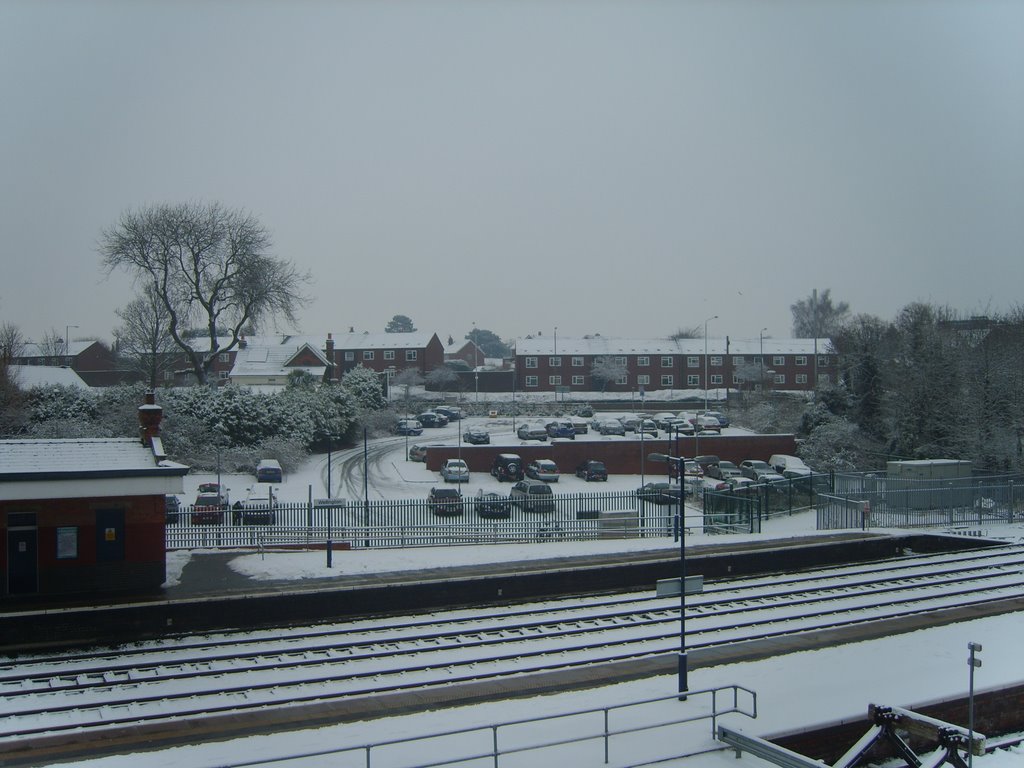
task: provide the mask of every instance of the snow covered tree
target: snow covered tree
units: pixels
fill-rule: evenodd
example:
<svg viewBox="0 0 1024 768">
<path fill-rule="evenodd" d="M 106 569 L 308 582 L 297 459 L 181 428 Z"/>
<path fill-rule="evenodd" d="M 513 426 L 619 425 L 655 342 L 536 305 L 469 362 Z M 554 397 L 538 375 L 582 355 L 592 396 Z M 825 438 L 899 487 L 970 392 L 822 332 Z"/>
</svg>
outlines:
<svg viewBox="0 0 1024 768">
<path fill-rule="evenodd" d="M 602 392 L 604 392 L 608 384 L 613 383 L 621 377 L 628 375 L 628 368 L 624 363 L 616 361 L 615 357 L 611 356 L 595 358 L 591 368 L 591 377 L 595 384 L 600 385 Z"/>
<path fill-rule="evenodd" d="M 385 408 L 387 404 L 382 385 L 380 374 L 362 365 L 358 365 L 346 373 L 341 381 L 341 387 L 352 397 L 356 406 L 365 410 L 377 410 Z"/>
<path fill-rule="evenodd" d="M 459 377 L 451 368 L 446 365 L 441 365 L 430 371 L 425 378 L 425 382 L 428 388 L 438 392 L 442 395 L 459 382 Z"/>
<path fill-rule="evenodd" d="M 199 383 L 208 383 L 210 370 L 218 354 L 234 348 L 245 329 L 259 327 L 263 321 L 280 317 L 295 323 L 295 311 L 301 300 L 300 288 L 309 278 L 299 273 L 292 263 L 268 255 L 271 243 L 268 231 L 253 216 L 215 204 L 204 205 L 187 203 L 158 205 L 124 213 L 116 226 L 102 233 L 100 251 L 107 270 L 124 269 L 159 299 L 168 313 L 167 329 L 173 341 L 189 361 Z M 195 351 L 185 335 L 186 328 L 204 327 L 209 349 Z M 230 337 L 223 345 L 219 336 L 225 329 Z"/>
<path fill-rule="evenodd" d="M 510 355 L 511 349 L 506 343 L 502 341 L 498 335 L 491 331 L 486 329 L 474 327 L 465 337 L 468 340 L 473 342 L 481 351 L 484 357 L 503 358 Z M 482 364 L 482 360 L 478 362 Z"/>
</svg>

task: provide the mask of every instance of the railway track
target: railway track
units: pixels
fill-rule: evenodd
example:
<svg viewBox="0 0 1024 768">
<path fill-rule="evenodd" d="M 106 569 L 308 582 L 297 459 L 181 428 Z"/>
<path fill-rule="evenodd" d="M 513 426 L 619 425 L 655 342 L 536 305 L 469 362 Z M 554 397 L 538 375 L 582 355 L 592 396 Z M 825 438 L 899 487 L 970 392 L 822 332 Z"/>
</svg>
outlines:
<svg viewBox="0 0 1024 768">
<path fill-rule="evenodd" d="M 675 654 L 678 647 L 679 600 L 628 595 L 555 601 L 508 610 L 451 612 L 414 618 L 369 620 L 337 625 L 178 638 L 113 649 L 61 655 L 17 658 L 0 667 L 0 752 L 11 752 L 39 741 L 52 746 L 63 738 L 80 742 L 83 733 L 121 732 L 148 724 L 182 724 L 221 715 L 246 715 L 400 692 L 590 667 Z M 1020 596 L 1024 583 L 1024 550 L 1011 547 L 950 555 L 920 556 L 792 574 L 708 583 L 703 593 L 687 598 L 687 646 L 691 652 L 761 639 L 804 634 L 943 611 Z"/>
</svg>

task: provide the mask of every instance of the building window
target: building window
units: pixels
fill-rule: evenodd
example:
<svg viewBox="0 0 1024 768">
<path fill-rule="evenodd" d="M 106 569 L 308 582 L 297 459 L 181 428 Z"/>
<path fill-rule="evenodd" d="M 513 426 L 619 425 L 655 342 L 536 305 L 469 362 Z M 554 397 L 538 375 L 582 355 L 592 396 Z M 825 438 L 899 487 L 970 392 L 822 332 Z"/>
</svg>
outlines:
<svg viewBox="0 0 1024 768">
<path fill-rule="evenodd" d="M 784 374 L 775 374 L 774 379 L 774 384 L 785 384 L 785 380 L 786 378 Z"/>
<path fill-rule="evenodd" d="M 740 366 L 744 365 L 744 356 L 733 356 L 733 366 Z"/>
<path fill-rule="evenodd" d="M 166 371 L 163 373 L 163 377 L 165 381 L 169 381 L 173 380 L 174 376 L 174 375 L 173 371 Z"/>
<path fill-rule="evenodd" d="M 687 386 L 699 386 L 700 380 L 698 375 L 687 375 Z"/>
<path fill-rule="evenodd" d="M 710 356 L 710 365 L 713 367 L 721 367 L 723 363 L 723 359 L 722 356 Z"/>
<path fill-rule="evenodd" d="M 795 384 L 807 384 L 807 374 L 795 374 Z"/>
<path fill-rule="evenodd" d="M 534 369 L 538 367 L 537 361 L 537 357 L 525 357 L 525 367 Z"/>
<path fill-rule="evenodd" d="M 772 361 L 772 366 L 785 366 L 785 356 L 773 356 Z"/>
<path fill-rule="evenodd" d="M 224 363 L 228 363 L 230 360 L 230 353 L 219 353 L 218 358 L 219 362 Z"/>
<path fill-rule="evenodd" d="M 643 375 L 637 375 L 637 384 L 640 386 L 648 386 L 650 383 L 650 376 L 645 374 Z"/>
<path fill-rule="evenodd" d="M 344 351 L 344 361 L 354 361 L 355 356 L 353 351 Z"/>
<path fill-rule="evenodd" d="M 819 384 L 825 384 L 825 385 L 829 384 L 831 379 L 830 374 L 826 373 L 820 373 L 817 378 Z"/>
<path fill-rule="evenodd" d="M 218 376 L 220 380 L 227 380 L 229 377 L 229 371 L 223 371 L 223 370 L 218 372 Z"/>
<path fill-rule="evenodd" d="M 739 375 L 734 373 L 732 377 L 732 384 L 735 385 L 740 385 L 741 381 Z"/>
<path fill-rule="evenodd" d="M 637 366 L 642 367 L 649 367 L 650 363 L 650 359 L 649 356 L 637 356 Z"/>
<path fill-rule="evenodd" d="M 699 357 L 695 356 L 687 356 L 687 367 L 692 368 L 698 368 L 700 365 L 700 361 Z"/>
<path fill-rule="evenodd" d="M 661 368 L 669 368 L 673 367 L 673 358 L 670 356 L 661 356 Z"/>
<path fill-rule="evenodd" d="M 620 365 L 625 366 L 627 363 L 625 356 L 616 356 L 614 359 L 616 365 Z"/>
<path fill-rule="evenodd" d="M 534 376 L 525 376 L 526 380 L 525 382 L 527 387 L 537 387 L 539 382 L 538 376 L 532 375 Z"/>
<path fill-rule="evenodd" d="M 752 360 L 752 364 L 757 365 L 761 365 L 762 363 L 762 356 L 758 355 L 757 356 L 753 356 Z"/>
<path fill-rule="evenodd" d="M 817 361 L 818 366 L 822 367 L 826 367 L 830 364 L 828 356 L 818 356 Z"/>
<path fill-rule="evenodd" d="M 551 368 L 560 368 L 562 364 L 560 356 L 550 356 L 549 359 L 548 366 Z"/>
<path fill-rule="evenodd" d="M 798 366 L 807 366 L 807 356 L 799 355 L 795 357 L 795 364 Z"/>
<path fill-rule="evenodd" d="M 362 356 L 364 360 L 374 360 L 375 354 L 373 350 L 364 351 Z"/>
<path fill-rule="evenodd" d="M 585 383 L 585 377 L 582 375 L 573 375 L 571 380 L 573 386 L 583 386 Z"/>
<path fill-rule="evenodd" d="M 559 375 L 550 375 L 549 378 L 549 385 L 554 386 L 561 386 L 562 381 L 562 377 Z"/>
<path fill-rule="evenodd" d="M 383 360 L 390 361 L 395 360 L 395 350 L 384 350 L 383 353 Z"/>
<path fill-rule="evenodd" d="M 584 367 L 584 358 L 579 356 L 575 356 L 571 358 L 571 365 L 574 367 Z"/>
<path fill-rule="evenodd" d="M 710 377 L 710 383 L 713 385 L 723 385 L 723 376 L 720 374 L 712 374 Z"/>
<path fill-rule="evenodd" d="M 628 375 L 624 374 L 616 377 L 615 382 L 616 385 L 628 385 Z"/>
<path fill-rule="evenodd" d="M 407 361 L 417 361 L 418 357 L 418 350 L 406 350 L 405 357 Z"/>
<path fill-rule="evenodd" d="M 669 374 L 662 374 L 661 377 L 661 387 L 673 387 L 673 375 Z"/>
</svg>

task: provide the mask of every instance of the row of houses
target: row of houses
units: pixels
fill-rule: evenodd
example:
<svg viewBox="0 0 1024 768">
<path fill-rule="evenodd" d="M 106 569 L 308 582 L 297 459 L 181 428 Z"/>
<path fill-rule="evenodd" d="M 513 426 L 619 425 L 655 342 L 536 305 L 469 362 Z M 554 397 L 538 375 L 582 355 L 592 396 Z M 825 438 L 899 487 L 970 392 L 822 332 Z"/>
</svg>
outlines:
<svg viewBox="0 0 1024 768">
<path fill-rule="evenodd" d="M 285 386 L 292 371 L 303 371 L 322 381 L 337 381 L 358 365 L 379 373 L 386 381 L 410 368 L 423 376 L 456 360 L 462 361 L 459 388 L 481 392 L 647 392 L 689 389 L 749 389 L 808 390 L 835 380 L 838 360 L 829 339 L 688 339 L 589 337 L 527 337 L 516 340 L 512 357 L 501 360 L 488 359 L 472 341 L 442 343 L 437 333 L 350 333 L 337 336 L 329 332 L 325 337 L 283 335 L 242 338 L 236 348 L 216 353 L 210 375 L 221 383 L 271 391 Z M 124 380 L 108 347 L 95 342 L 70 342 L 67 354 L 56 359 L 30 344 L 14 362 L 25 366 L 58 364 L 76 372 L 88 386 L 106 386 Z M 182 357 L 181 364 L 167 367 L 162 384 L 185 385 L 195 382 Z"/>
</svg>

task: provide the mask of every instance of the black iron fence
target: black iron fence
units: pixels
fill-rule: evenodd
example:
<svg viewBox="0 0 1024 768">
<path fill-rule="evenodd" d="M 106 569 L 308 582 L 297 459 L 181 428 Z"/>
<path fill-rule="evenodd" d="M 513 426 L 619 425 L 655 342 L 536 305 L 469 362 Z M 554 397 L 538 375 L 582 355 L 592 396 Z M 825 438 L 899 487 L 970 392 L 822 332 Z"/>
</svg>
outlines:
<svg viewBox="0 0 1024 768">
<path fill-rule="evenodd" d="M 834 494 L 822 497 L 818 506 L 817 527 L 823 530 L 853 528 L 975 527 L 1024 521 L 1024 484 L 1019 477 L 997 476 L 973 477 L 938 480 L 921 480 L 888 477 L 883 474 L 845 474 L 836 476 L 836 488 Z"/>
<path fill-rule="evenodd" d="M 760 533 L 763 520 L 807 510 L 816 507 L 822 495 L 831 492 L 833 477 L 823 473 L 752 485 L 721 492 L 705 489 L 703 496 L 704 531 L 711 534 Z"/>
</svg>

